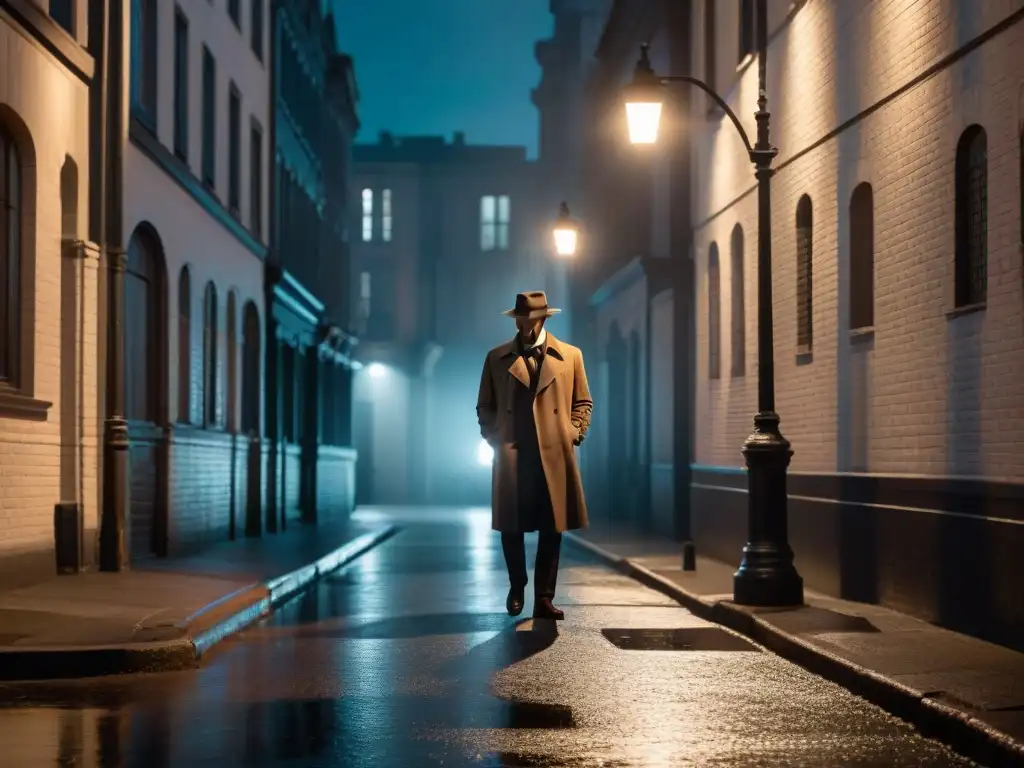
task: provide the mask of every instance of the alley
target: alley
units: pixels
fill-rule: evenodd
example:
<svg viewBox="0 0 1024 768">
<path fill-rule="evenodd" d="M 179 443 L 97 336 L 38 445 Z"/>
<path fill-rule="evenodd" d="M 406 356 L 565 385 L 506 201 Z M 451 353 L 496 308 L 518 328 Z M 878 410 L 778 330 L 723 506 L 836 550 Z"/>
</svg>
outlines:
<svg viewBox="0 0 1024 768">
<path fill-rule="evenodd" d="M 374 766 L 404 768 L 435 766 L 747 766 L 820 765 L 951 766 L 968 764 L 872 705 L 693 616 L 662 596 L 565 548 L 557 598 L 568 616 L 558 627 L 509 618 L 503 611 L 507 582 L 500 549 L 486 510 L 398 509 L 374 513 L 403 527 L 399 534 L 226 645 L 198 671 L 0 689 L 0 755 L 4 766 L 144 766 L 148 768 L 215 766 Z"/>
</svg>

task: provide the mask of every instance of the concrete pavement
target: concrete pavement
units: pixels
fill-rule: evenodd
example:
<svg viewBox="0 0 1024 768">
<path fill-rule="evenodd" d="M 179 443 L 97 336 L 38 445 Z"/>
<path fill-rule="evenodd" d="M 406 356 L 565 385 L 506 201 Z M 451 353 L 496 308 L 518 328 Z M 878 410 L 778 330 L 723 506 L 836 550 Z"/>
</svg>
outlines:
<svg viewBox="0 0 1024 768">
<path fill-rule="evenodd" d="M 0 684 L 0 754 L 11 767 L 42 765 L 182 767 L 212 765 L 404 768 L 528 766 L 556 768 L 684 768 L 688 766 L 966 766 L 970 763 L 877 707 L 685 609 L 670 599 L 566 547 L 556 602 L 567 610 L 566 622 L 516 621 L 503 612 L 508 583 L 497 535 L 491 531 L 487 511 L 396 509 L 380 512 L 379 524 L 398 524 L 400 533 L 240 634 L 199 669 L 167 675 L 143 675 L 18 686 Z"/>
<path fill-rule="evenodd" d="M 735 630 L 813 672 L 838 683 L 987 765 L 1024 765 L 1024 654 L 944 629 L 879 606 L 844 601 L 806 590 L 805 607 L 797 609 L 752 609 L 731 603 L 733 566 L 698 556 L 696 571 L 683 572 L 679 544 L 629 531 L 597 529 L 569 534 L 567 540 L 624 573 L 678 601 L 696 615 Z"/>
<path fill-rule="evenodd" d="M 277 605 L 326 574 L 351 561 L 395 532 L 394 527 L 363 522 L 358 519 L 316 528 L 298 526 L 279 535 L 228 542 L 208 549 L 196 556 L 146 562 L 131 570 L 119 573 L 90 573 L 58 577 L 34 586 L 0 593 L 0 680 L 49 679 L 174 670 L 193 666 L 220 641 L 269 613 Z"/>
</svg>

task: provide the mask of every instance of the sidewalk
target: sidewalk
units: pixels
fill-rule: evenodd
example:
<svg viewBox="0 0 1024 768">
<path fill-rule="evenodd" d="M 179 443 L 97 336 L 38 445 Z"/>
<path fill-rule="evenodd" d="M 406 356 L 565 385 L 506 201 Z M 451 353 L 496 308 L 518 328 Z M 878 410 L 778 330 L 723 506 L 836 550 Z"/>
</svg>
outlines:
<svg viewBox="0 0 1024 768">
<path fill-rule="evenodd" d="M 1024 765 L 1024 654 L 931 625 L 879 606 L 850 602 L 805 590 L 805 606 L 797 609 L 751 609 L 731 603 L 734 566 L 698 556 L 696 571 L 683 572 L 680 544 L 648 535 L 599 529 L 568 533 L 565 540 L 588 551 L 620 571 L 669 596 L 699 616 L 744 634 L 772 651 L 847 688 L 918 727 L 926 735 L 944 741 L 958 751 L 989 766 Z"/>
<path fill-rule="evenodd" d="M 285 533 L 218 544 L 193 557 L 149 561 L 123 573 L 90 573 L 58 577 L 34 586 L 0 593 L 0 680 L 37 680 L 184 669 L 195 665 L 215 644 L 267 614 L 282 601 L 390 537 L 398 530 L 393 526 L 369 525 L 355 520 L 312 528 L 297 525 Z"/>
</svg>

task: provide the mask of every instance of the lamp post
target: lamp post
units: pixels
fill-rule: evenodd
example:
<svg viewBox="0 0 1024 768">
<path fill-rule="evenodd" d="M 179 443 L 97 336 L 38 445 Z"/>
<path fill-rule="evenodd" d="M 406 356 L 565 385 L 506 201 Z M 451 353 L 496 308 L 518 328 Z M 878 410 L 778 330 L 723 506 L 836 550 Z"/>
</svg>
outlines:
<svg viewBox="0 0 1024 768">
<path fill-rule="evenodd" d="M 754 418 L 754 429 L 742 447 L 748 470 L 748 538 L 739 568 L 734 577 L 734 602 L 744 605 L 772 607 L 803 605 L 803 582 L 794 565 L 788 534 L 786 475 L 792 452 L 779 427 L 780 420 L 775 410 L 773 338 L 770 181 L 772 161 L 778 152 L 770 143 L 766 88 L 767 19 L 766 0 L 757 0 L 756 14 L 759 87 L 756 142 L 752 145 L 738 118 L 721 96 L 701 80 L 686 76 L 663 77 L 656 74 L 649 61 L 647 45 L 643 45 L 633 80 L 623 93 L 631 143 L 652 144 L 656 142 L 666 87 L 675 84 L 693 85 L 707 93 L 725 113 L 737 129 L 755 168 L 758 190 L 758 410 Z"/>
<path fill-rule="evenodd" d="M 573 257 L 576 253 L 580 229 L 578 222 L 571 218 L 569 207 L 565 201 L 560 204 L 559 214 L 554 223 L 553 236 L 556 255 L 564 258 Z"/>
</svg>

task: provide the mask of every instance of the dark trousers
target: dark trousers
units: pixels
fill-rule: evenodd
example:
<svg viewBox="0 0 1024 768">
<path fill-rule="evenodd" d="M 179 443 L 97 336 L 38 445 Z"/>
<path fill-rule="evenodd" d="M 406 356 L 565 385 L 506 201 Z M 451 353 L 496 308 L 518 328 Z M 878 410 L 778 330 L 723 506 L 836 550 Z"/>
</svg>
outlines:
<svg viewBox="0 0 1024 768">
<path fill-rule="evenodd" d="M 555 595 L 559 563 L 562 534 L 556 531 L 541 530 L 539 534 L 538 547 L 534 570 L 534 592 L 537 599 L 544 598 L 553 599 Z M 511 586 L 517 589 L 524 589 L 528 583 L 528 578 L 524 537 L 523 532 L 501 533 L 502 546 Z"/>
</svg>

